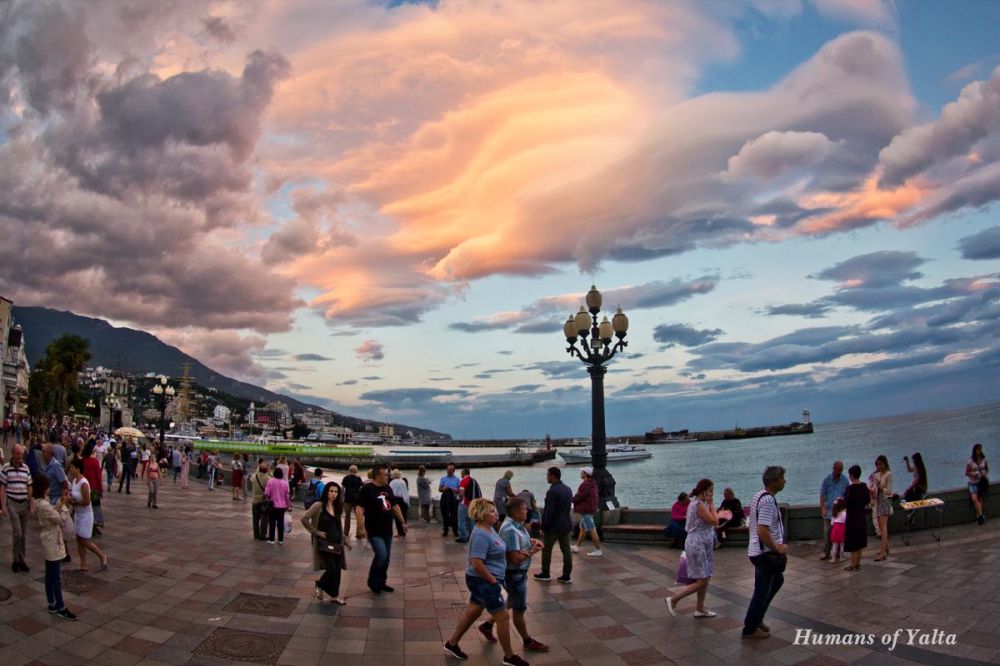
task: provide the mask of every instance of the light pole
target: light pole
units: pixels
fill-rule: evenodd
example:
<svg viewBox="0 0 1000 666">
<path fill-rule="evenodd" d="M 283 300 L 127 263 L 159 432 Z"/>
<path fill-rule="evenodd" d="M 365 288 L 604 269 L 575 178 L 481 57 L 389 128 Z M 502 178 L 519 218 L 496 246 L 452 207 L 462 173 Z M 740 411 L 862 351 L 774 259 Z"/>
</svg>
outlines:
<svg viewBox="0 0 1000 666">
<path fill-rule="evenodd" d="M 103 403 L 107 408 L 109 416 L 108 431 L 109 436 L 113 434 L 114 430 L 114 418 L 116 410 L 120 408 L 120 402 L 115 398 L 113 394 L 106 394 L 103 399 Z"/>
<path fill-rule="evenodd" d="M 620 306 L 610 322 L 605 315 L 602 321 L 597 321 L 603 299 L 600 293 L 593 284 L 586 296 L 586 309 L 582 305 L 578 313 L 570 316 L 564 325 L 564 334 L 569 345 L 566 350 L 571 356 L 575 355 L 586 365 L 592 381 L 592 462 L 594 479 L 598 487 L 601 509 L 605 509 L 609 500 L 616 508 L 618 504 L 615 492 L 615 482 L 607 467 L 607 461 L 603 381 L 607 370 L 606 363 L 628 344 L 625 340 L 629 321 Z M 612 344 L 614 336 L 618 340 Z"/>
<path fill-rule="evenodd" d="M 155 384 L 151 391 L 159 401 L 160 414 L 159 423 L 159 443 L 162 449 L 164 443 L 165 427 L 165 410 L 168 399 L 176 394 L 174 388 L 167 383 L 168 381 L 166 376 L 160 374 L 159 379 L 159 383 Z"/>
<path fill-rule="evenodd" d="M 92 417 L 93 413 L 95 409 L 96 405 L 93 399 L 88 399 L 87 404 L 86 402 L 86 407 L 88 411 L 88 416 Z M 93 423 L 93 421 L 90 422 Z"/>
</svg>

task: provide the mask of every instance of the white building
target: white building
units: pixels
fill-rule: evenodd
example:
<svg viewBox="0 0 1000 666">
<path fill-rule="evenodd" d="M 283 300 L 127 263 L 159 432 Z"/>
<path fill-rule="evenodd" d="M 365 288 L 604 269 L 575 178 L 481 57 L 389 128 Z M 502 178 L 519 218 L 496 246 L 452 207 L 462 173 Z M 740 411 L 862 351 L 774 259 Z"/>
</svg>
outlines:
<svg viewBox="0 0 1000 666">
<path fill-rule="evenodd" d="M 2 377 L 0 377 L 0 419 L 26 414 L 27 409 L 28 367 L 25 352 L 24 336 L 20 326 L 14 324 L 13 315 L 13 302 L 0 295 L 0 362 L 2 362 Z"/>
<path fill-rule="evenodd" d="M 213 421 L 217 424 L 225 424 L 229 422 L 231 415 L 231 410 L 224 405 L 220 404 L 214 408 L 213 415 Z"/>
</svg>

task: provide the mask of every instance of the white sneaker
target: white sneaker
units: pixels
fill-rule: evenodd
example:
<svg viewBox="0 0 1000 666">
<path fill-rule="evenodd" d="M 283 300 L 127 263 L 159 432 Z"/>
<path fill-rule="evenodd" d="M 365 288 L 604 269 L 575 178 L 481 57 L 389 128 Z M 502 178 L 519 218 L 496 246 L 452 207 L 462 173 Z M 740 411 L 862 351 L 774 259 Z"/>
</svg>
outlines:
<svg viewBox="0 0 1000 666">
<path fill-rule="evenodd" d="M 693 614 L 695 618 L 712 618 L 717 616 L 717 613 L 707 609 L 703 611 L 697 611 Z"/>
<path fill-rule="evenodd" d="M 673 605 L 672 597 L 668 597 L 664 599 L 668 609 L 671 616 L 676 617 L 678 615 Z"/>
<path fill-rule="evenodd" d="M 575 545 L 572 545 L 571 548 L 571 552 L 576 553 L 579 551 L 579 547 Z"/>
<path fill-rule="evenodd" d="M 603 557 L 603 553 L 599 548 L 588 553 L 588 557 Z"/>
</svg>

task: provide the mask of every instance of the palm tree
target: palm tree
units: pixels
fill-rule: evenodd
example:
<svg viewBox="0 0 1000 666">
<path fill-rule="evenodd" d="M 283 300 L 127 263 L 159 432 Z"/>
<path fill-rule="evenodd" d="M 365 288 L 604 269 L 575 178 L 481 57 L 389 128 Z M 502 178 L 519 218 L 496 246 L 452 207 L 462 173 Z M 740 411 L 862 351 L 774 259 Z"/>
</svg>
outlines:
<svg viewBox="0 0 1000 666">
<path fill-rule="evenodd" d="M 45 354 L 32 373 L 33 396 L 42 402 L 40 411 L 54 414 L 61 420 L 71 398 L 77 391 L 79 373 L 84 370 L 92 356 L 88 339 L 74 334 L 65 334 L 50 342 L 46 349 Z"/>
</svg>

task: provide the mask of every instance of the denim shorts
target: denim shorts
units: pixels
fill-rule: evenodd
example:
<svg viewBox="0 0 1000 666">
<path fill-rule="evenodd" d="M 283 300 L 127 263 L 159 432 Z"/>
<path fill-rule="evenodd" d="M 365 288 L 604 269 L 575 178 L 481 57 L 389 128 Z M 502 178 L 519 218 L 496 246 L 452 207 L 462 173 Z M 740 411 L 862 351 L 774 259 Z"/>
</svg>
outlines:
<svg viewBox="0 0 1000 666">
<path fill-rule="evenodd" d="M 502 586 L 499 582 L 494 584 L 488 583 L 485 579 L 466 574 L 466 583 L 470 593 L 469 603 L 481 606 L 487 610 L 491 615 L 505 609 L 506 605 L 502 593 Z"/>
<path fill-rule="evenodd" d="M 507 593 L 507 607 L 515 611 L 522 612 L 526 611 L 527 607 L 526 601 L 527 591 L 527 578 L 528 570 L 524 569 L 520 570 L 508 569 L 505 575 L 505 585 Z"/>
<path fill-rule="evenodd" d="M 594 514 L 581 514 L 580 528 L 585 531 L 587 531 L 595 529 Z"/>
</svg>

